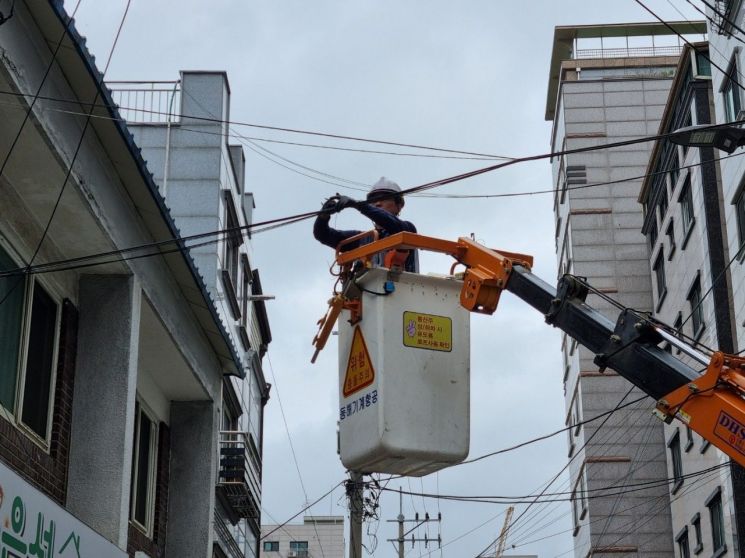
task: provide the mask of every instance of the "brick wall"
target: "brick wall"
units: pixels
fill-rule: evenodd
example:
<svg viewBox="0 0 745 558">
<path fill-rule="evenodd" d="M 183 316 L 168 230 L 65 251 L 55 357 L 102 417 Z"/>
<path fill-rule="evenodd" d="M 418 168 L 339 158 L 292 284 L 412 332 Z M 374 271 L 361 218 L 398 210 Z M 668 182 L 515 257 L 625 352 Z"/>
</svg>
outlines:
<svg viewBox="0 0 745 558">
<path fill-rule="evenodd" d="M 153 537 L 149 538 L 139 529 L 129 523 L 127 551 L 130 557 L 134 557 L 135 552 L 142 551 L 152 558 L 161 558 L 165 556 L 165 547 L 167 531 L 168 492 L 169 474 L 170 448 L 170 431 L 165 423 L 160 423 L 158 430 L 159 434 L 158 441 L 158 456 L 156 480 L 156 489 Z"/>
<path fill-rule="evenodd" d="M 59 504 L 64 506 L 66 497 L 70 439 L 78 318 L 77 308 L 66 298 L 62 307 L 61 325 L 56 382 L 53 405 L 51 437 L 49 452 L 43 450 L 10 422 L 0 415 L 0 459 L 24 478 Z"/>
</svg>

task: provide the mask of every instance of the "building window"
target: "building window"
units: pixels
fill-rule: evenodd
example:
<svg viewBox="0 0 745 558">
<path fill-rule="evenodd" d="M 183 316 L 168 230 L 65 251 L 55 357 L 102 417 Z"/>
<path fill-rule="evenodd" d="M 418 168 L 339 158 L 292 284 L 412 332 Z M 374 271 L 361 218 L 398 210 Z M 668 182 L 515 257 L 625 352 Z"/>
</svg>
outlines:
<svg viewBox="0 0 745 558">
<path fill-rule="evenodd" d="M 248 259 L 244 254 L 241 259 L 241 273 L 242 277 L 241 294 L 241 311 L 239 332 L 244 350 L 248 351 L 251 347 L 250 340 L 248 333 L 249 325 L 249 308 L 252 292 L 251 287 L 252 279 L 252 275 Z"/>
<path fill-rule="evenodd" d="M 668 258 L 667 256 L 668 261 L 672 260 L 673 254 L 676 248 L 675 242 L 674 229 L 674 222 L 672 218 L 669 222 L 665 233 L 668 239 L 668 243 L 669 247 L 668 252 Z"/>
<path fill-rule="evenodd" d="M 681 212 L 683 231 L 683 237 L 684 239 L 682 248 L 684 249 L 686 242 L 694 223 L 695 218 L 693 206 L 691 184 L 690 173 L 686 178 L 679 198 L 679 202 L 681 207 Z"/>
<path fill-rule="evenodd" d="M 678 334 L 682 334 L 682 312 L 678 312 L 674 324 L 674 328 Z M 682 350 L 676 347 L 676 354 L 680 354 Z M 677 336 L 680 337 L 680 335 Z"/>
<path fill-rule="evenodd" d="M 735 201 L 736 214 L 740 251 L 745 243 L 745 188 L 741 187 L 738 195 Z M 740 256 L 743 254 L 737 254 Z M 745 186 L 744 182 L 743 186 Z"/>
<path fill-rule="evenodd" d="M 60 315 L 60 305 L 48 290 L 33 276 L 11 276 L 0 279 L 0 333 L 0 404 L 14 416 L 15 420 L 41 441 L 47 444 L 50 433 Z M 7 252 L 0 248 L 0 271 L 11 270 L 19 267 Z"/>
<path fill-rule="evenodd" d="M 674 482 L 671 491 L 672 495 L 676 493 L 683 483 L 682 459 L 681 452 L 679 432 L 677 430 L 668 443 L 668 448 L 670 453 L 673 477 Z"/>
<path fill-rule="evenodd" d="M 693 437 L 693 433 L 692 429 L 688 426 L 686 426 L 686 443 L 684 449 L 685 452 L 687 452 L 693 447 L 694 443 Z"/>
<path fill-rule="evenodd" d="M 587 512 L 587 502 L 586 485 L 583 470 L 581 470 L 571 496 L 572 509 L 574 522 L 574 535 L 576 535 L 580 527 L 580 522 L 585 516 Z"/>
<path fill-rule="evenodd" d="M 238 230 L 239 223 L 236 211 L 233 202 L 232 195 L 230 190 L 226 190 L 224 194 L 225 213 L 224 222 L 225 229 L 231 231 L 226 234 L 224 245 L 223 262 L 223 269 L 227 272 L 232 283 L 233 288 L 237 290 L 238 282 L 239 256 L 239 248 L 243 240 L 242 231 Z"/>
<path fill-rule="evenodd" d="M 656 280 L 656 290 L 657 298 L 656 311 L 659 312 L 665 297 L 667 291 L 664 264 L 664 253 L 661 247 L 653 267 Z"/>
<path fill-rule="evenodd" d="M 672 150 L 670 167 L 669 172 L 671 189 L 674 191 L 678 178 L 680 174 L 680 162 L 679 157 L 678 150 L 676 145 L 672 145 Z"/>
<path fill-rule="evenodd" d="M 713 556 L 718 556 L 723 554 L 726 550 L 723 512 L 721 496 L 721 489 L 717 488 L 715 492 L 710 496 L 706 503 L 709 513 L 711 525 L 713 552 Z"/>
<path fill-rule="evenodd" d="M 278 552 L 279 550 L 279 541 L 264 541 L 263 544 L 263 551 L 268 552 Z"/>
<path fill-rule="evenodd" d="M 135 423 L 131 491 L 130 510 L 130 520 L 149 536 L 152 534 L 153 520 L 155 504 L 155 495 L 158 429 L 156 421 L 146 412 L 141 403 L 137 400 L 135 410 Z"/>
<path fill-rule="evenodd" d="M 658 229 L 656 217 L 653 214 L 648 231 L 648 235 L 649 243 L 650 250 L 653 250 L 658 236 Z"/>
<path fill-rule="evenodd" d="M 701 528 L 700 514 L 697 512 L 691 520 L 691 523 L 694 528 L 695 542 L 694 553 L 699 554 L 703 549 L 702 533 Z"/>
<path fill-rule="evenodd" d="M 738 70 L 737 57 L 738 51 L 736 51 L 732 59 L 721 88 L 721 92 L 724 100 L 725 118 L 726 122 L 732 122 L 736 120 L 741 107 L 739 88 L 737 81 Z"/>
<path fill-rule="evenodd" d="M 686 526 L 676 537 L 676 541 L 678 549 L 678 554 L 679 558 L 690 558 L 690 553 L 688 535 L 688 529 Z"/>
<path fill-rule="evenodd" d="M 693 333 L 693 336 L 696 340 L 702 332 L 705 326 L 703 319 L 703 312 L 701 294 L 700 275 L 698 275 L 690 289 L 687 299 L 690 306 L 690 314 Z"/>
<path fill-rule="evenodd" d="M 660 224 L 664 221 L 665 216 L 667 212 L 669 199 L 668 201 L 667 189 L 663 181 L 662 186 L 662 190 L 661 195 L 659 201 L 659 214 Z"/>
<path fill-rule="evenodd" d="M 290 551 L 295 553 L 298 558 L 306 558 L 308 555 L 308 541 L 290 541 Z"/>
</svg>

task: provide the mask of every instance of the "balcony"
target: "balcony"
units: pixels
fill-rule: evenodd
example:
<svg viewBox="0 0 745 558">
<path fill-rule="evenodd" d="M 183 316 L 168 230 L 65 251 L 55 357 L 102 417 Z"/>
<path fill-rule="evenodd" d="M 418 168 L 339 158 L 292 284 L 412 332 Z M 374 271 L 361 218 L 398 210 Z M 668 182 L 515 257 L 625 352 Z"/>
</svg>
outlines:
<svg viewBox="0 0 745 558">
<path fill-rule="evenodd" d="M 258 520 L 260 514 L 261 488 L 259 473 L 261 469 L 261 460 L 257 450 L 248 432 L 236 431 L 220 431 L 220 465 L 218 483 L 218 487 L 223 493 L 236 515 L 241 518 Z"/>
<path fill-rule="evenodd" d="M 129 124 L 155 124 L 159 125 L 180 122 L 180 101 L 181 93 L 179 81 L 107 81 L 106 85 L 110 89 L 113 101 L 118 105 L 120 114 Z"/>
</svg>

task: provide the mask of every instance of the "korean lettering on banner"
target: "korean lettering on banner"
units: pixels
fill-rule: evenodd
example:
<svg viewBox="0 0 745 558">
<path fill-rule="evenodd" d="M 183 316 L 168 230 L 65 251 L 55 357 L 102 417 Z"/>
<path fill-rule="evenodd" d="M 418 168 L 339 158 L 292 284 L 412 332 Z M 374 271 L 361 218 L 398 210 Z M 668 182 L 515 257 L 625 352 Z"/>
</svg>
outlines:
<svg viewBox="0 0 745 558">
<path fill-rule="evenodd" d="M 26 507 L 21 496 L 16 496 L 12 503 L 10 521 L 0 525 L 0 558 L 52 558 L 56 556 L 62 556 L 80 558 L 80 538 L 74 531 L 67 537 L 57 553 L 55 555 L 56 533 L 56 525 L 54 520 L 47 520 L 42 512 L 37 512 L 35 528 L 27 529 Z"/>
<path fill-rule="evenodd" d="M 341 421 L 355 414 L 368 408 L 373 405 L 377 404 L 378 400 L 378 394 L 377 390 L 371 390 L 373 391 L 363 395 L 340 407 L 340 411 L 339 416 Z"/>
</svg>

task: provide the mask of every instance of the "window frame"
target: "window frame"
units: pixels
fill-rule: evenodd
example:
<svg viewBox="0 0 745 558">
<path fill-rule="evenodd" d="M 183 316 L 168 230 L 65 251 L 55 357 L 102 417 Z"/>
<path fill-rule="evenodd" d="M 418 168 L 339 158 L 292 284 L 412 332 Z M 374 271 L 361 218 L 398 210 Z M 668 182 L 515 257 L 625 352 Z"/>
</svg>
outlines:
<svg viewBox="0 0 745 558">
<path fill-rule="evenodd" d="M 675 240 L 674 223 L 674 219 L 671 217 L 665 230 L 665 234 L 668 239 L 668 247 L 669 245 L 667 260 L 671 261 L 675 252 L 676 248 Z"/>
<path fill-rule="evenodd" d="M 131 480 L 130 499 L 129 522 L 149 538 L 153 537 L 157 490 L 158 451 L 160 428 L 159 422 L 154 414 L 138 395 L 135 402 L 135 423 L 133 433 L 133 446 Z M 141 418 L 144 414 L 151 423 L 151 428 L 149 448 L 151 453 L 148 460 L 146 506 L 146 525 L 144 525 L 135 517 L 137 505 L 137 485 L 139 478 L 139 442 L 142 423 Z"/>
<path fill-rule="evenodd" d="M 739 91 L 739 87 L 735 78 L 738 73 L 738 57 L 740 49 L 735 48 L 724 75 L 720 89 L 720 93 L 723 99 L 724 116 L 725 122 L 732 122 L 736 120 L 737 115 L 742 108 L 742 99 Z"/>
<path fill-rule="evenodd" d="M 656 286 L 655 293 L 657 297 L 656 312 L 659 312 L 666 296 L 667 290 L 665 270 L 664 263 L 665 265 L 664 252 L 661 246 L 656 257 L 652 268 L 654 273 Z"/>
<path fill-rule="evenodd" d="M 233 318 L 237 320 L 240 319 L 240 308 L 237 296 L 239 284 L 239 275 L 241 264 L 240 246 L 244 243 L 242 230 L 225 234 L 223 240 L 221 270 L 223 285 Z M 234 204 L 232 190 L 223 189 L 223 202 L 225 206 L 223 226 L 225 230 L 237 229 L 241 224 Z"/>
<path fill-rule="evenodd" d="M 695 224 L 695 213 L 693 203 L 691 174 L 687 173 L 686 177 L 677 200 L 681 209 L 681 221 L 683 229 L 683 240 L 681 244 L 681 249 L 684 250 Z"/>
<path fill-rule="evenodd" d="M 690 543 L 688 535 L 688 527 L 686 526 L 676 535 L 675 540 L 677 547 L 679 558 L 690 558 Z"/>
<path fill-rule="evenodd" d="M 670 493 L 675 494 L 684 483 L 683 472 L 683 466 L 680 439 L 680 431 L 676 428 L 674 433 L 667 442 L 667 447 L 670 452 L 670 458 L 672 469 L 673 484 Z"/>
<path fill-rule="evenodd" d="M 691 524 L 694 528 L 694 532 L 696 539 L 696 545 L 693 550 L 694 554 L 698 554 L 702 551 L 704 547 L 703 543 L 701 525 L 701 520 L 700 513 L 696 513 L 691 520 Z"/>
<path fill-rule="evenodd" d="M 725 553 L 727 549 L 725 528 L 724 521 L 724 513 L 721 487 L 717 487 L 711 495 L 706 499 L 705 504 L 709 511 L 709 516 L 711 525 L 712 549 L 712 558 L 715 558 Z"/>
<path fill-rule="evenodd" d="M 279 552 L 279 541 L 263 541 L 263 545 L 262 550 L 264 552 Z M 269 548 L 266 547 L 269 546 Z"/>
<path fill-rule="evenodd" d="M 54 404 L 56 387 L 62 314 L 63 298 L 51 282 L 32 273 L 23 279 L 23 295 L 19 328 L 18 350 L 15 365 L 15 381 L 13 406 L 11 410 L 0 402 L 0 407 L 6 411 L 3 415 L 6 419 L 12 419 L 12 424 L 46 452 L 50 451 L 55 406 Z M 49 374 L 49 391 L 47 403 L 46 428 L 43 436 L 23 420 L 25 392 L 28 370 L 28 358 L 33 310 L 34 294 L 38 285 L 55 305 L 54 333 L 51 349 Z M 18 263 L 21 259 L 16 251 L 4 238 L 0 236 L 0 248 L 17 267 L 23 267 Z"/>
<path fill-rule="evenodd" d="M 743 249 L 745 246 L 745 178 L 744 176 L 733 197 L 731 204 L 734 205 L 736 219 L 738 238 L 738 249 L 737 258 L 742 262 L 745 258 L 745 250 Z"/>
<path fill-rule="evenodd" d="M 686 299 L 690 305 L 691 310 L 690 314 L 692 330 L 692 338 L 698 340 L 706 326 L 704 319 L 702 295 L 701 294 L 701 276 L 699 271 L 696 275 L 687 294 Z"/>
</svg>

